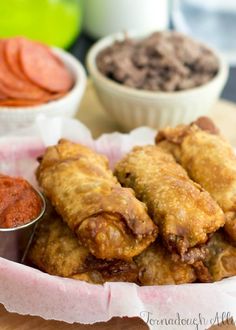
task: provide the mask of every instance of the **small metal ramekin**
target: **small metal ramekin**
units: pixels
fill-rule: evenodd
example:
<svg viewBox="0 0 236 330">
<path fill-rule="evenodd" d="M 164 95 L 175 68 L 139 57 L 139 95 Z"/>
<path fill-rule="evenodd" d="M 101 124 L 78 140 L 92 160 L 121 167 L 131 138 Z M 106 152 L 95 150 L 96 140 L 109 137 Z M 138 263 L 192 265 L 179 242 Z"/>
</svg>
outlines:
<svg viewBox="0 0 236 330">
<path fill-rule="evenodd" d="M 18 262 L 23 262 L 24 260 L 31 242 L 38 222 L 44 215 L 46 208 L 46 200 L 41 192 L 34 188 L 37 193 L 41 199 L 42 203 L 42 208 L 40 214 L 34 219 L 28 223 L 17 227 L 9 228 L 0 228 L 0 257 L 13 261 Z"/>
</svg>

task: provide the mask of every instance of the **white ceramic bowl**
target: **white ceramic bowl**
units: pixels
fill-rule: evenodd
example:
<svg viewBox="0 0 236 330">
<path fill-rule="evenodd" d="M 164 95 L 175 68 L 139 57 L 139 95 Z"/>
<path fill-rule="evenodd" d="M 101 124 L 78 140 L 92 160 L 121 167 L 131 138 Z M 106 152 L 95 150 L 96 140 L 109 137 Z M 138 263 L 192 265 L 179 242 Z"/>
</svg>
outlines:
<svg viewBox="0 0 236 330">
<path fill-rule="evenodd" d="M 214 52 L 219 59 L 220 66 L 218 74 L 209 82 L 201 86 L 184 91 L 170 92 L 157 92 L 134 89 L 120 84 L 111 80 L 99 72 L 96 63 L 96 58 L 98 53 L 118 39 L 123 40 L 123 34 L 119 33 L 104 38 L 97 42 L 90 50 L 87 57 L 87 67 L 95 86 L 98 95 L 107 112 L 116 120 L 118 124 L 126 130 L 130 130 L 139 126 L 146 125 L 155 128 L 160 128 L 168 125 L 173 126 L 182 123 L 188 123 L 203 115 L 206 115 L 219 97 L 226 82 L 228 75 L 228 66 L 218 53 Z"/>
<path fill-rule="evenodd" d="M 86 85 L 86 74 L 84 69 L 81 63 L 74 57 L 67 52 L 61 49 L 53 48 L 53 52 L 63 61 L 66 66 L 71 72 L 75 80 L 75 84 L 71 90 L 64 96 L 60 99 L 43 104 L 34 106 L 22 107 L 15 107 L 0 106 L 0 136 L 16 129 L 28 126 L 34 122 L 37 116 L 42 114 L 48 117 L 61 116 L 69 117 L 73 117 L 78 110 Z"/>
</svg>

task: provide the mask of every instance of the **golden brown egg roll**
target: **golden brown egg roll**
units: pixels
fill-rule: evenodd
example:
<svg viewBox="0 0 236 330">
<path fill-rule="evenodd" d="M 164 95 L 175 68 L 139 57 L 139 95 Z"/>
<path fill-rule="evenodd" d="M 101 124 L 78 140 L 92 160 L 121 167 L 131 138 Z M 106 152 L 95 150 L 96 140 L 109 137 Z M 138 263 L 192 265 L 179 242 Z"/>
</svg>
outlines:
<svg viewBox="0 0 236 330">
<path fill-rule="evenodd" d="M 192 266 L 195 272 L 197 280 L 196 281 L 196 282 L 207 283 L 213 282 L 213 277 L 210 272 L 206 265 L 205 265 L 203 260 L 199 261 L 196 261 Z"/>
<path fill-rule="evenodd" d="M 75 274 L 85 272 L 85 263 L 86 259 L 89 255 L 89 250 L 81 245 L 78 240 L 65 223 L 63 223 L 60 217 L 56 213 L 52 213 L 47 218 L 43 219 L 37 227 L 27 256 L 27 261 L 35 265 L 40 269 L 50 274 L 65 277 L 69 277 Z"/>
<path fill-rule="evenodd" d="M 106 282 L 138 282 L 138 268 L 136 264 L 132 260 L 128 261 L 115 259 L 111 260 L 97 259 L 91 255 L 86 259 L 86 265 L 87 271 L 83 273 L 79 273 L 71 276 L 71 278 L 84 281 L 95 284 L 102 284 Z"/>
<path fill-rule="evenodd" d="M 191 283 L 195 281 L 196 277 L 194 269 L 192 266 L 179 261 L 174 261 L 171 255 L 160 243 L 154 243 L 150 246 L 138 256 L 135 257 L 134 260 L 138 267 L 139 271 L 138 280 L 141 285 L 157 285 L 178 284 Z"/>
<path fill-rule="evenodd" d="M 236 156 L 234 151 L 230 144 L 222 137 L 212 121 L 206 117 L 202 117 L 190 125 L 181 125 L 174 128 L 167 128 L 159 132 L 155 140 L 159 146 L 171 152 L 179 163 L 185 168 L 191 178 L 198 183 L 211 194 L 211 195 L 218 203 L 226 214 L 226 222 L 225 229 L 232 239 L 236 242 Z"/>
<path fill-rule="evenodd" d="M 209 253 L 204 263 L 206 267 L 211 275 L 213 281 L 218 281 L 222 279 L 227 277 L 236 276 L 236 247 L 232 246 L 229 241 L 225 238 L 223 232 L 219 231 L 212 236 L 207 244 L 207 246 Z"/>
<path fill-rule="evenodd" d="M 116 165 L 115 173 L 122 185 L 133 188 L 138 198 L 142 201 L 146 203 L 150 215 L 159 228 L 162 238 L 170 251 L 176 253 L 180 254 L 183 261 L 186 254 L 190 253 L 190 249 L 204 243 L 208 238 L 208 234 L 212 233 L 224 224 L 225 219 L 222 211 L 218 205 L 207 192 L 189 178 L 185 170 L 176 162 L 171 154 L 156 146 L 148 145 L 150 146 L 136 147 Z M 195 260 L 190 260 L 190 264 Z"/>
<path fill-rule="evenodd" d="M 80 245 L 78 239 L 56 213 L 52 213 L 48 218 L 43 220 L 38 226 L 28 253 L 27 260 L 29 263 L 34 265 L 38 268 L 50 274 L 64 277 L 68 277 L 76 279 L 84 280 L 88 282 L 99 284 L 108 281 L 127 281 L 134 282 L 137 278 L 137 268 L 134 262 L 121 260 L 105 260 L 97 259 L 91 255 L 88 249 Z"/>
<path fill-rule="evenodd" d="M 134 192 L 130 189 L 122 188 L 117 180 L 108 167 L 108 161 L 105 156 L 97 154 L 87 147 L 64 140 L 61 140 L 58 145 L 47 148 L 37 171 L 37 176 L 39 183 L 47 197 L 69 227 L 77 236 L 82 244 L 88 248 L 92 254 L 98 258 L 107 259 L 128 259 L 142 252 L 150 243 L 154 241 L 157 235 L 157 228 L 147 213 L 146 206 L 135 198 Z"/>
</svg>

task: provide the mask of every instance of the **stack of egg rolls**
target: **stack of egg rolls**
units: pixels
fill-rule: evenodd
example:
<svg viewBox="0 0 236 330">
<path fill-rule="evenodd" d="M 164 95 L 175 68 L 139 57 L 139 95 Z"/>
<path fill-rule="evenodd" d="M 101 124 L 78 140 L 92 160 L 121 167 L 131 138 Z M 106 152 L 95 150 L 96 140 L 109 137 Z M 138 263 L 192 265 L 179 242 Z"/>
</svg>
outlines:
<svg viewBox="0 0 236 330">
<path fill-rule="evenodd" d="M 150 243 L 154 241 L 157 235 L 157 228 L 146 212 L 146 205 L 136 199 L 132 190 L 121 187 L 116 178 L 108 167 L 108 160 L 102 155 L 96 153 L 87 147 L 64 140 L 61 140 L 57 145 L 47 148 L 37 171 L 38 182 L 42 188 L 44 193 L 59 214 L 79 240 L 95 257 L 103 259 L 129 259 L 143 251 Z"/>
<path fill-rule="evenodd" d="M 174 128 L 169 127 L 159 132 L 156 138 L 156 143 L 162 148 L 170 152 L 181 166 L 185 168 L 191 178 L 209 192 L 225 213 L 226 221 L 224 228 L 232 241 L 236 242 L 236 156 L 234 151 L 230 144 L 222 137 L 212 121 L 206 117 L 201 117 L 190 125 L 181 125 Z"/>
<path fill-rule="evenodd" d="M 108 281 L 125 281 L 134 282 L 140 285 L 155 285 L 218 281 L 223 278 L 236 275 L 236 248 L 232 245 L 236 240 L 235 216 L 236 212 L 236 159 L 232 148 L 221 136 L 212 122 L 205 118 L 201 118 L 191 125 L 182 125 L 175 128 L 167 128 L 159 132 L 156 138 L 156 145 L 149 145 L 135 148 L 116 164 L 114 174 L 110 171 L 107 158 L 82 145 L 63 140 L 56 145 L 48 148 L 43 156 L 37 171 L 37 177 L 42 190 L 55 209 L 48 218 L 43 220 L 39 225 L 27 259 L 40 269 L 54 275 L 63 276 L 99 284 Z"/>
<path fill-rule="evenodd" d="M 147 205 L 148 211 L 154 222 L 158 225 L 162 239 L 170 252 L 176 253 L 180 255 L 182 260 L 192 263 L 204 257 L 200 248 L 207 240 L 209 235 L 224 225 L 225 220 L 224 215 L 220 207 L 206 191 L 200 186 L 189 178 L 186 172 L 174 159 L 172 155 L 161 148 L 153 145 L 136 147 L 117 164 L 115 172 L 119 180 L 124 186 L 133 188 L 137 197 Z M 191 249 L 199 246 L 199 249 Z"/>
</svg>

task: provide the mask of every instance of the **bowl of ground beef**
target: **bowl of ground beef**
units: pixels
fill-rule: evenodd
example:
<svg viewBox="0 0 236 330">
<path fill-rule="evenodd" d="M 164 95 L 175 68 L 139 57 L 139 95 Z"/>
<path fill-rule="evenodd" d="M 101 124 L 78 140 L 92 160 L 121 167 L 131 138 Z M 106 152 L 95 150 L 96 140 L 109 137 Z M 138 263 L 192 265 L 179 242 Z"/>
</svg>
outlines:
<svg viewBox="0 0 236 330">
<path fill-rule="evenodd" d="M 123 129 L 128 130 L 144 125 L 157 128 L 191 122 L 200 116 L 206 115 L 219 97 L 227 80 L 228 74 L 228 66 L 219 54 L 205 45 L 189 37 L 174 31 L 153 32 L 147 36 L 120 33 L 106 37 L 100 40 L 90 49 L 87 59 L 87 66 L 99 98 L 105 109 L 117 122 Z"/>
</svg>

